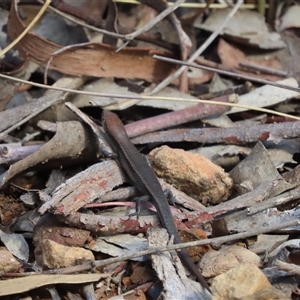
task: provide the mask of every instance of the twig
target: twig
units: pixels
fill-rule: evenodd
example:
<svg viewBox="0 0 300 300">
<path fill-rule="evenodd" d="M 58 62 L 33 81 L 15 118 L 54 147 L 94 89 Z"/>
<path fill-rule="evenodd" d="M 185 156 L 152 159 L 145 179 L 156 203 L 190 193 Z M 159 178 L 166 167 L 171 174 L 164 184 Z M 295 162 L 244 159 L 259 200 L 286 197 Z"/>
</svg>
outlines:
<svg viewBox="0 0 300 300">
<path fill-rule="evenodd" d="M 197 120 L 214 116 L 220 115 L 228 111 L 228 107 L 216 106 L 212 104 L 205 104 L 202 103 L 182 109 L 162 114 L 157 116 L 151 117 L 138 121 L 132 123 L 125 126 L 128 136 L 132 138 L 140 135 L 170 127 L 189 122 Z M 215 99 L 215 101 L 226 102 L 237 102 L 237 95 L 227 95 Z"/>
<path fill-rule="evenodd" d="M 194 99 L 190 99 L 175 97 L 152 96 L 144 95 L 130 95 L 130 99 L 145 100 L 157 100 L 180 101 L 184 101 L 196 103 L 203 103 L 219 105 L 223 105 L 227 106 L 245 108 L 251 110 L 263 112 L 281 116 L 292 119 L 296 120 L 300 120 L 300 118 L 296 116 L 291 115 L 277 112 L 276 111 L 252 106 L 242 105 L 234 103 L 220 102 L 208 100 Z M 32 85 L 38 87 L 53 90 L 68 92 L 76 94 L 86 95 L 93 96 L 111 98 L 128 99 L 128 95 L 119 94 L 105 93 L 91 92 L 60 87 L 47 85 L 29 81 L 17 78 L 2 74 L 0 74 L 0 78 L 3 78 Z M 269 81 L 265 81 L 266 83 L 271 85 L 276 86 L 290 90 L 300 93 L 300 88 L 272 82 Z"/>
<path fill-rule="evenodd" d="M 201 8 L 205 8 L 207 4 L 203 3 L 194 3 L 188 2 L 190 3 L 183 3 L 179 6 L 181 7 L 190 8 L 196 8 L 194 9 Z M 211 10 L 212 9 L 221 9 L 226 8 L 229 6 L 225 3 L 214 3 L 210 5 Z M 256 4 L 246 3 L 247 4 L 242 4 L 240 8 L 245 9 L 249 9 L 254 10 L 252 9 L 257 9 L 257 5 Z M 118 3 L 136 4 L 140 4 L 141 3 L 135 0 L 113 0 Z M 175 2 L 168 1 L 168 5 L 171 5 Z M 269 6 L 267 3 L 265 7 L 268 8 Z"/>
<path fill-rule="evenodd" d="M 47 83 L 48 71 L 51 63 L 54 57 L 55 56 L 65 52 L 65 51 L 69 51 L 70 49 L 74 50 L 77 48 L 81 48 L 93 44 L 93 42 L 86 42 L 84 43 L 79 43 L 77 44 L 64 46 L 56 51 L 53 52 L 49 58 L 46 65 L 44 73 L 44 84 L 46 85 Z"/>
<path fill-rule="evenodd" d="M 245 83 L 235 87 L 231 88 L 227 88 L 227 89 L 212 93 L 202 94 L 199 97 L 204 100 L 204 99 L 207 100 L 212 99 L 223 96 L 233 94 L 242 95 L 246 94 L 250 92 L 252 88 L 252 83 L 248 81 L 245 82 Z"/>
<path fill-rule="evenodd" d="M 105 30 L 92 25 L 90 25 L 83 21 L 73 16 L 63 12 L 49 5 L 48 9 L 49 9 L 58 15 L 78 25 L 99 33 L 106 35 L 124 40 L 126 40 L 126 36 L 128 35 L 127 31 L 129 31 L 122 26 L 118 26 L 118 30 L 119 32 L 123 31 L 123 34 L 119 33 L 117 33 Z M 155 39 L 143 34 L 142 34 L 136 39 L 140 40 L 157 45 L 163 48 L 167 49 L 174 52 L 174 48 L 168 43 L 163 42 L 165 41 Z M 44 1 L 42 0 L 36 0 L 43 5 Z M 124 31 L 126 31 L 125 35 Z"/>
<path fill-rule="evenodd" d="M 5 145 L 0 147 L 0 165 L 5 164 L 11 165 L 11 164 L 22 159 L 39 150 L 43 145 L 44 144 L 36 144 L 34 145 L 23 146 L 9 145 Z"/>
<path fill-rule="evenodd" d="M 276 260 L 274 265 L 279 269 L 287 272 L 291 275 L 300 275 L 300 266 L 296 265 L 296 264 L 284 262 L 279 260 Z"/>
<path fill-rule="evenodd" d="M 125 35 L 125 40 L 126 38 L 127 42 L 117 49 L 116 52 L 120 51 L 122 49 L 127 46 L 130 41 L 134 39 L 141 34 L 149 30 L 168 15 L 178 8 L 181 3 L 185 2 L 185 0 L 177 0 L 174 4 L 159 14 L 153 19 L 148 23 L 141 28 L 130 34 Z"/>
<path fill-rule="evenodd" d="M 274 82 L 255 77 L 240 74 L 219 69 L 196 64 L 194 63 L 185 62 L 178 60 L 165 57 L 157 55 L 154 55 L 153 58 L 172 63 L 186 66 L 209 71 L 228 76 L 235 78 L 246 80 L 259 83 L 287 89 L 293 91 L 300 93 L 300 88 L 296 87 L 289 86 L 276 82 Z"/>
<path fill-rule="evenodd" d="M 268 74 L 275 75 L 283 77 L 286 77 L 288 74 L 288 72 L 286 71 L 276 69 L 263 66 L 262 66 L 255 64 L 246 62 L 242 62 L 238 64 L 240 65 L 240 66 L 253 71 L 256 72 Z"/>
<path fill-rule="evenodd" d="M 56 14 L 61 16 L 66 19 L 72 22 L 81 26 L 103 34 L 110 35 L 110 36 L 122 39 L 125 39 L 125 35 L 112 32 L 102 29 L 96 27 L 88 24 L 68 14 L 64 13 L 57 9 L 51 6 L 49 6 L 49 9 L 56 13 Z M 40 3 L 42 4 L 45 2 L 42 0 L 36 0 Z"/>
<path fill-rule="evenodd" d="M 107 265 L 125 260 L 132 259 L 138 257 L 157 253 L 167 251 L 178 250 L 184 248 L 203 245 L 211 244 L 213 243 L 218 245 L 242 239 L 245 239 L 252 236 L 256 236 L 264 233 L 276 231 L 285 228 L 294 226 L 299 225 L 299 220 L 293 220 L 269 227 L 265 228 L 259 228 L 251 230 L 241 233 L 228 236 L 221 237 L 201 240 L 192 242 L 178 244 L 151 249 L 145 250 L 138 253 L 133 254 L 120 257 L 116 258 L 112 258 L 98 261 L 95 261 L 95 267 L 102 267 Z"/>
<path fill-rule="evenodd" d="M 253 142 L 270 140 L 274 137 L 284 139 L 300 137 L 300 121 L 296 122 L 289 122 L 270 124 L 260 124 L 245 128 L 245 126 L 241 127 L 217 128 L 187 128 L 170 130 L 151 133 L 132 139 L 132 143 L 139 144 L 161 142 L 194 142 L 206 144 L 220 143 L 242 145 Z M 244 134 L 246 130 L 247 134 Z"/>
<path fill-rule="evenodd" d="M 59 80 L 52 86 L 52 90 L 55 90 L 55 92 L 51 92 L 47 93 L 36 101 L 39 101 L 39 107 L 38 107 L 30 114 L 21 120 L 0 133 L 0 140 L 1 140 L 6 137 L 6 135 L 10 133 L 12 131 L 28 121 L 35 116 L 53 105 L 59 103 L 59 102 L 64 100 L 67 95 L 65 92 L 69 92 L 64 89 L 65 88 L 60 88 L 59 85 L 63 83 L 64 83 L 65 77 L 64 77 Z M 71 83 L 70 86 L 74 88 L 77 88 L 83 85 L 85 79 L 83 78 L 74 78 Z M 0 78 L 5 75 L 1 74 L 0 73 Z M 69 90 L 73 90 L 71 89 L 66 89 Z"/>
<path fill-rule="evenodd" d="M 238 1 L 221 25 L 216 31 L 212 33 L 205 43 L 201 45 L 193 55 L 188 59 L 188 63 L 189 63 L 193 62 L 196 58 L 200 56 L 202 53 L 213 41 L 221 32 L 229 21 L 234 15 L 243 3 L 243 0 L 238 0 Z M 168 77 L 159 84 L 151 91 L 150 95 L 152 95 L 156 93 L 164 88 L 171 83 L 171 82 L 182 74 L 186 68 L 186 66 L 181 66 L 177 71 Z"/>
<path fill-rule="evenodd" d="M 275 231 L 285 228 L 294 226 L 299 225 L 299 221 L 296 220 L 286 222 L 273 226 L 265 228 L 261 228 L 250 230 L 246 232 L 235 234 L 229 236 L 207 239 L 185 243 L 178 244 L 148 249 L 149 250 L 140 251 L 137 253 L 109 259 L 100 260 L 93 262 L 85 263 L 81 265 L 71 267 L 45 271 L 41 272 L 30 272 L 29 275 L 46 274 L 67 274 L 74 273 L 80 271 L 89 270 L 93 267 L 103 267 L 115 263 L 147 255 L 155 254 L 167 251 L 179 250 L 179 249 L 196 246 L 211 244 L 221 244 L 231 242 L 242 239 L 257 235 Z M 10 273 L 5 276 L 11 277 L 18 277 L 27 276 L 29 273 L 24 273 L 20 274 Z M 2 277 L 6 274 L 0 274 Z"/>
<path fill-rule="evenodd" d="M 280 205 L 285 204 L 293 200 L 298 199 L 300 198 L 300 189 L 298 188 L 297 188 L 290 191 L 288 191 L 280 195 L 266 200 L 262 202 L 248 208 L 247 209 L 247 215 L 250 216 L 270 208 L 276 207 Z"/>
</svg>

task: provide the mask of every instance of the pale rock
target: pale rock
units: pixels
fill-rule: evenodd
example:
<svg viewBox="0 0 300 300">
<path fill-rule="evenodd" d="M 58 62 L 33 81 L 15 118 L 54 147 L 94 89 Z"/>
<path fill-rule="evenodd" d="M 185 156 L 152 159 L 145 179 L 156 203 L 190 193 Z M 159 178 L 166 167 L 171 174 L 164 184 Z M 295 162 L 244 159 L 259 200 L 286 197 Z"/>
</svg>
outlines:
<svg viewBox="0 0 300 300">
<path fill-rule="evenodd" d="M 267 278 L 260 269 L 256 266 L 252 264 L 242 264 L 214 278 L 211 286 L 212 294 L 212 300 L 235 299 L 244 299 L 244 297 L 249 296 L 263 289 L 271 287 L 271 285 Z"/>
<path fill-rule="evenodd" d="M 233 181 L 229 176 L 222 168 L 214 164 L 208 159 L 201 155 L 192 153 L 179 149 L 173 149 L 165 145 L 150 152 L 149 157 L 154 170 L 158 177 L 162 178 L 167 182 L 173 185 L 178 189 L 184 192 L 193 198 L 202 201 L 203 204 L 209 203 L 213 204 L 217 204 L 223 201 L 226 201 L 231 193 L 231 190 L 233 186 Z"/>
<path fill-rule="evenodd" d="M 267 287 L 269 288 L 262 289 L 254 293 L 253 294 L 242 298 L 241 300 L 258 300 L 256 299 L 263 300 L 277 300 L 292 299 L 278 289 L 274 287 Z"/>
<path fill-rule="evenodd" d="M 21 269 L 21 265 L 11 253 L 4 247 L 0 247 L 0 272 L 3 273 L 13 272 L 17 272 Z"/>
<path fill-rule="evenodd" d="M 78 247 L 70 247 L 59 244 L 49 239 L 42 240 L 42 265 L 50 269 L 61 268 L 67 267 L 74 266 L 78 260 L 95 260 L 93 253 L 91 251 Z"/>
<path fill-rule="evenodd" d="M 258 255 L 247 249 L 242 247 L 236 246 L 225 246 L 217 251 L 213 250 L 209 251 L 205 254 L 201 260 L 200 265 L 201 270 L 204 277 L 213 277 L 225 272 L 233 268 L 242 264 L 249 263 L 258 266 L 258 267 L 262 265 L 261 259 Z"/>
</svg>

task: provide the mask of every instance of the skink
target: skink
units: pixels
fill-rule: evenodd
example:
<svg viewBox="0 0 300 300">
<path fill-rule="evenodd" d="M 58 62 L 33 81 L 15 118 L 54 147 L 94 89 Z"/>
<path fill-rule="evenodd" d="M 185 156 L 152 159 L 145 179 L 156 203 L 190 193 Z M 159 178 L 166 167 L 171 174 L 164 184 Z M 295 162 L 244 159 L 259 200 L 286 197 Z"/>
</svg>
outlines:
<svg viewBox="0 0 300 300">
<path fill-rule="evenodd" d="M 117 115 L 107 110 L 103 110 L 102 115 L 102 125 L 114 150 L 118 155 L 117 160 L 130 179 L 142 193 L 149 196 L 151 203 L 155 206 L 161 224 L 165 227 L 169 234 L 174 236 L 174 243 L 181 243 L 182 241 L 179 235 L 166 197 L 158 180 L 153 170 L 131 142 L 128 137 L 123 124 Z M 178 253 L 179 256 L 184 265 L 192 272 L 203 287 L 210 291 L 209 287 L 203 276 L 200 273 L 188 254 L 187 249 L 181 249 Z"/>
</svg>

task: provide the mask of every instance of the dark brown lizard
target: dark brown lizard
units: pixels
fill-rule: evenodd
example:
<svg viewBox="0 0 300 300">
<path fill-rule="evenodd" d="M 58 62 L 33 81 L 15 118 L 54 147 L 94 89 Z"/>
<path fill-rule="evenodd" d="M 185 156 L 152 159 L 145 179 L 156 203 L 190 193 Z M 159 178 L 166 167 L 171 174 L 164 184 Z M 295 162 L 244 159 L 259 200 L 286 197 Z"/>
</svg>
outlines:
<svg viewBox="0 0 300 300">
<path fill-rule="evenodd" d="M 170 235 L 174 237 L 174 243 L 183 243 L 178 233 L 168 202 L 160 184 L 153 170 L 131 142 L 128 137 L 123 124 L 117 115 L 107 110 L 103 110 L 102 117 L 102 125 L 114 150 L 118 154 L 117 160 L 130 179 L 142 193 L 149 196 L 151 203 L 155 206 L 160 221 Z M 184 265 L 192 272 L 203 287 L 210 291 L 209 287 L 203 276 L 200 273 L 188 254 L 187 249 L 181 249 L 178 253 L 179 256 Z"/>
</svg>

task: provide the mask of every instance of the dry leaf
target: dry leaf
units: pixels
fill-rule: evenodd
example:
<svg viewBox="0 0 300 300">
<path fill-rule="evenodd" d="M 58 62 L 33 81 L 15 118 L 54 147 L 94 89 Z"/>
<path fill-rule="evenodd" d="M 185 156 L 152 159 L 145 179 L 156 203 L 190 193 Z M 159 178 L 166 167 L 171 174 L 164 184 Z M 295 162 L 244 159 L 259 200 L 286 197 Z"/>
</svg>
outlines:
<svg viewBox="0 0 300 300">
<path fill-rule="evenodd" d="M 30 155 L 24 159 L 15 163 L 4 173 L 0 177 L 0 186 L 2 187 L 15 176 L 34 166 L 48 165 L 52 167 L 58 167 L 63 163 L 64 166 L 73 164 L 79 160 L 86 159 L 92 159 L 96 160 L 96 156 L 97 150 L 92 148 L 90 141 L 91 137 L 84 126 L 79 121 L 72 121 L 68 122 L 57 122 L 57 130 L 55 136 L 48 142 L 44 145 L 36 152 Z"/>
<path fill-rule="evenodd" d="M 265 22 L 263 15 L 255 11 L 247 10 L 246 9 L 237 11 L 227 24 L 223 31 L 223 35 L 230 38 L 239 43 L 254 46 L 261 49 L 276 49 L 285 47 L 285 43 L 281 39 L 280 35 L 275 32 L 270 32 Z M 215 10 L 203 24 L 199 23 L 197 20 L 195 23 L 195 27 L 210 31 L 215 31 L 222 23 L 227 16 L 231 9 L 232 8 L 228 8 L 224 9 Z"/>
<path fill-rule="evenodd" d="M 76 284 L 94 282 L 99 280 L 108 276 L 109 275 L 93 274 L 73 274 L 71 275 L 34 275 L 21 278 L 9 279 L 4 281 L 0 281 L 0 296 L 4 296 L 17 294 L 32 290 L 41 287 L 49 285 L 60 284 Z"/>
<path fill-rule="evenodd" d="M 240 63 L 245 63 L 272 68 L 278 70 L 282 69 L 281 63 L 277 57 L 273 57 L 268 54 L 265 59 L 255 59 L 247 58 L 245 54 L 241 50 L 222 39 L 220 39 L 218 46 L 218 54 L 221 60 L 223 65 L 227 67 L 233 69 L 231 70 L 240 74 L 244 74 L 249 75 L 249 73 L 244 71 L 240 66 Z M 267 80 L 274 81 L 282 79 L 283 78 L 275 75 L 263 74 L 256 74 L 255 75 L 251 74 L 253 76 Z"/>
<path fill-rule="evenodd" d="M 89 43 L 63 47 L 50 41 L 44 39 L 33 33 L 28 33 L 16 46 L 22 55 L 27 57 L 39 65 L 45 66 L 49 63 L 49 69 L 57 70 L 65 74 L 83 76 L 129 78 L 137 78 L 144 79 L 151 82 L 158 82 L 165 78 L 177 68 L 174 65 L 151 58 L 155 54 L 163 56 L 171 56 L 171 53 L 166 51 L 160 51 L 149 48 L 148 49 L 126 48 L 119 52 L 115 52 L 116 48 L 106 45 L 94 43 Z M 11 40 L 15 40 L 24 30 L 25 26 L 18 14 L 17 1 L 14 0 L 11 7 L 11 11 L 9 20 L 7 24 L 8 34 Z"/>
</svg>

